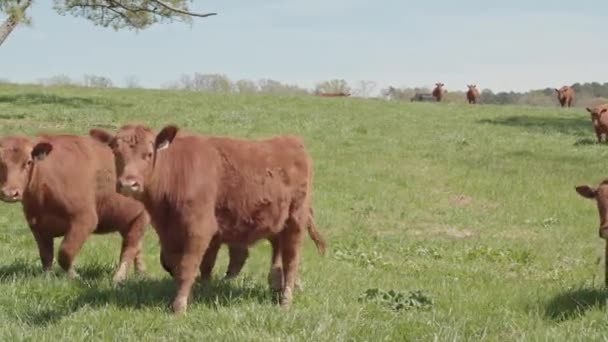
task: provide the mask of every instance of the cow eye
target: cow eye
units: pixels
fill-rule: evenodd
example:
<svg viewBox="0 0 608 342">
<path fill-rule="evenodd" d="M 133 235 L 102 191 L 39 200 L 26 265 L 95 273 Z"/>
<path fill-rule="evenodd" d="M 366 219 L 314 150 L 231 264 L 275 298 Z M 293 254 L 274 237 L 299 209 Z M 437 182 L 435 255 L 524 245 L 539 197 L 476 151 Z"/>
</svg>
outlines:
<svg viewBox="0 0 608 342">
<path fill-rule="evenodd" d="M 144 159 L 151 159 L 153 155 L 152 152 L 149 152 L 144 155 Z"/>
<path fill-rule="evenodd" d="M 30 159 L 28 160 L 27 161 L 25 165 L 26 166 L 28 167 L 32 165 L 33 161 Z"/>
</svg>

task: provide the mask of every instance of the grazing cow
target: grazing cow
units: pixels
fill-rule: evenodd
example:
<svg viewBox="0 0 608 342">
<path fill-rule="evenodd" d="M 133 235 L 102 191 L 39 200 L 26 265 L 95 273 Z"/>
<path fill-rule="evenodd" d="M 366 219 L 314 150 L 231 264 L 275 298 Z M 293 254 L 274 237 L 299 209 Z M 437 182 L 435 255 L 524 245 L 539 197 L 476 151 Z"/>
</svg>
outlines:
<svg viewBox="0 0 608 342">
<path fill-rule="evenodd" d="M 563 87 L 559 89 L 555 88 L 556 94 L 557 92 L 557 97 L 560 103 L 561 107 L 565 107 L 566 105 L 570 108 L 572 104 L 575 99 L 575 92 L 574 88 L 566 86 L 563 86 Z"/>
<path fill-rule="evenodd" d="M 325 97 L 348 97 L 352 94 L 348 93 L 341 92 L 337 93 L 321 93 L 317 94 L 318 96 Z"/>
<path fill-rule="evenodd" d="M 599 219 L 599 237 L 606 240 L 605 255 L 605 286 L 608 286 L 608 216 L 605 214 L 608 213 L 608 178 L 600 183 L 597 188 L 593 188 L 587 185 L 577 186 L 575 189 L 578 194 L 585 198 L 595 200 L 598 209 Z"/>
<path fill-rule="evenodd" d="M 601 135 L 604 134 L 606 143 L 608 143 L 608 105 L 602 105 L 592 108 L 585 108 L 591 114 L 591 118 L 592 122 L 598 142 L 601 143 Z"/>
<path fill-rule="evenodd" d="M 443 89 L 444 84 L 442 83 L 435 83 L 436 86 L 432 92 L 432 96 L 435 97 L 435 98 L 437 102 L 441 102 L 442 99 L 445 93 L 447 93 L 447 90 Z"/>
<path fill-rule="evenodd" d="M 58 252 L 58 263 L 67 273 L 69 277 L 79 277 L 74 268 L 74 260 L 86 240 L 92 233 L 101 234 L 118 231 L 122 235 L 123 241 L 120 256 L 120 263 L 113 280 L 118 283 L 126 278 L 130 265 L 134 262 L 136 271 L 143 271 L 144 265 L 141 255 L 141 242 L 149 217 L 141 203 L 116 192 L 116 177 L 115 164 L 111 149 L 107 146 L 87 137 L 69 135 L 41 135 L 34 138 L 11 136 L 0 138 L 0 199 L 5 202 L 21 202 L 28 223 L 37 243 L 42 265 L 45 271 L 51 271 L 54 251 L 53 238 L 64 236 Z"/>
<path fill-rule="evenodd" d="M 409 100 L 412 102 L 416 101 L 427 102 L 434 102 L 437 100 L 436 99 L 432 94 L 428 93 L 415 93 L 413 97 Z"/>
<path fill-rule="evenodd" d="M 221 242 L 231 245 L 248 246 L 261 239 L 270 239 L 273 251 L 269 278 L 272 288 L 280 290 L 280 304 L 285 307 L 290 305 L 298 272 L 302 235 L 306 229 L 322 255 L 326 245 L 315 228 L 312 213 L 312 160 L 299 137 L 282 136 L 264 140 L 249 140 L 178 133 L 178 127 L 168 125 L 155 135 L 148 127 L 137 125 L 123 126 L 114 137 L 101 130 L 91 130 L 91 135 L 111 146 L 115 155 L 119 187 L 122 192 L 143 201 L 159 237 L 161 248 L 161 262 L 172 274 L 178 285 L 178 290 L 172 305 L 174 313 L 185 312 L 198 267 L 204 266 L 203 259 Z"/>
<path fill-rule="evenodd" d="M 476 86 L 477 85 L 467 85 L 468 89 L 467 94 L 466 92 L 467 99 L 469 104 L 476 104 L 480 94 Z"/>
</svg>

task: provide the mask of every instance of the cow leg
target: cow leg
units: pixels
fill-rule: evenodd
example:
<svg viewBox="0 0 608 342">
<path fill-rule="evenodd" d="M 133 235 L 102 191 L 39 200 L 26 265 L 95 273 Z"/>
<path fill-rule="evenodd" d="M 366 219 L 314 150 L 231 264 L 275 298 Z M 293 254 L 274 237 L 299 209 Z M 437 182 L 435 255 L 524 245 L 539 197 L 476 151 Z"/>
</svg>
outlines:
<svg viewBox="0 0 608 342">
<path fill-rule="evenodd" d="M 68 231 L 61 243 L 58 255 L 58 262 L 62 269 L 67 272 L 69 278 L 77 278 L 78 275 L 74 268 L 73 262 L 75 257 L 88 237 L 94 230 L 97 225 L 98 220 L 95 211 L 90 212 L 92 213 L 83 214 L 73 218 Z"/>
<path fill-rule="evenodd" d="M 179 262 L 176 269 L 176 280 L 178 284 L 178 289 L 177 294 L 173 302 L 172 306 L 174 313 L 182 313 L 186 311 L 192 287 L 195 281 L 196 275 L 204 254 L 217 230 L 217 223 L 213 214 L 213 210 L 210 210 L 211 214 L 203 213 L 203 219 L 198 219 L 199 224 L 190 224 L 187 228 L 187 240 L 184 241 L 183 250 L 179 258 Z"/>
<path fill-rule="evenodd" d="M 163 250 L 161 246 L 160 258 L 160 262 L 163 269 L 173 277 L 174 277 L 174 275 L 172 269 L 172 268 L 169 263 Z"/>
<path fill-rule="evenodd" d="M 36 232 L 33 231 L 34 236 L 38 247 L 39 253 L 40 258 L 42 266 L 44 272 L 48 272 L 52 271 L 52 266 L 54 250 L 53 237 Z"/>
<path fill-rule="evenodd" d="M 283 270 L 282 255 L 280 245 L 280 239 L 278 235 L 269 239 L 270 244 L 271 242 L 272 253 L 271 266 L 270 271 L 268 276 L 268 280 L 270 289 L 278 292 L 282 290 L 283 286 Z"/>
<path fill-rule="evenodd" d="M 120 231 L 123 238 L 119 267 L 115 274 L 113 279 L 114 283 L 119 283 L 125 280 L 128 273 L 129 269 L 135 258 L 139 258 L 140 251 L 146 223 L 146 214 L 142 213 L 134 220 L 126 231 Z M 143 260 L 139 260 L 136 264 L 136 268 L 140 272 L 143 265 Z"/>
<path fill-rule="evenodd" d="M 228 280 L 237 277 L 244 265 L 249 255 L 248 245 L 229 245 L 229 263 L 227 271 L 224 279 Z"/>
<path fill-rule="evenodd" d="M 200 271 L 200 279 L 202 283 L 206 282 L 210 280 L 219 250 L 221 246 L 221 242 L 218 236 L 215 236 L 210 242 L 208 247 L 205 252 L 199 269 Z"/>
<path fill-rule="evenodd" d="M 285 228 L 281 234 L 281 250 L 283 267 L 284 281 L 280 299 L 280 303 L 282 307 L 288 307 L 291 303 L 296 280 L 298 273 L 302 235 L 305 228 L 306 219 L 308 214 L 308 210 L 306 210 L 306 215 L 303 215 L 293 216 L 289 219 Z M 302 216 L 303 218 L 297 216 Z"/>
</svg>

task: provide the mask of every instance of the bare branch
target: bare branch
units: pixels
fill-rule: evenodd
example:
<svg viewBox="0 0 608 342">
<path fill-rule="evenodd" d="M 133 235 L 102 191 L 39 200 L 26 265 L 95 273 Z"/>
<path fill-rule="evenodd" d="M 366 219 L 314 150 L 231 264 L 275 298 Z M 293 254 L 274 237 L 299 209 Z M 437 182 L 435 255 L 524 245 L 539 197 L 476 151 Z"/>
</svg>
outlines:
<svg viewBox="0 0 608 342">
<path fill-rule="evenodd" d="M 151 1 L 165 8 L 166 9 L 176 13 L 182 14 L 190 16 L 201 17 L 207 17 L 217 15 L 217 13 L 203 13 L 205 14 L 191 12 L 187 11 L 177 8 L 171 6 L 159 0 L 153 0 Z"/>
</svg>

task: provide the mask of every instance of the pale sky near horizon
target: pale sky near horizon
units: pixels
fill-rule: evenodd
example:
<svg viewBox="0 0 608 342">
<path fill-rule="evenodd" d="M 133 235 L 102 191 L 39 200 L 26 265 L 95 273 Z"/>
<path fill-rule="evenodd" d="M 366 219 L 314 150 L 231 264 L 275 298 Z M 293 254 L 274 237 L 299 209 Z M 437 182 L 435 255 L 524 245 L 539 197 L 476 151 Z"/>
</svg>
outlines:
<svg viewBox="0 0 608 342">
<path fill-rule="evenodd" d="M 347 80 L 351 85 L 360 80 L 376 80 L 379 88 L 389 86 L 429 86 L 439 81 L 445 83 L 448 90 L 464 90 L 469 82 L 495 91 L 510 90 L 520 91 L 549 87 L 558 87 L 576 82 L 608 82 L 608 45 L 605 41 L 608 31 L 608 1 L 604 0 L 515 0 L 493 3 L 488 0 L 439 0 L 429 1 L 381 0 L 257 0 L 195 0 L 192 9 L 203 12 L 219 12 L 218 16 L 195 20 L 193 27 L 180 23 L 162 24 L 138 33 L 97 27 L 85 19 L 59 15 L 52 8 L 52 0 L 36 0 L 29 13 L 34 21 L 31 27 L 19 26 L 0 48 L 0 78 L 20 82 L 29 82 L 63 73 L 77 80 L 87 73 L 110 77 L 117 85 L 122 85 L 128 75 L 135 75 L 143 86 L 157 88 L 188 73 L 225 73 L 231 80 L 270 78 L 311 88 L 319 81 L 338 78 Z"/>
</svg>

